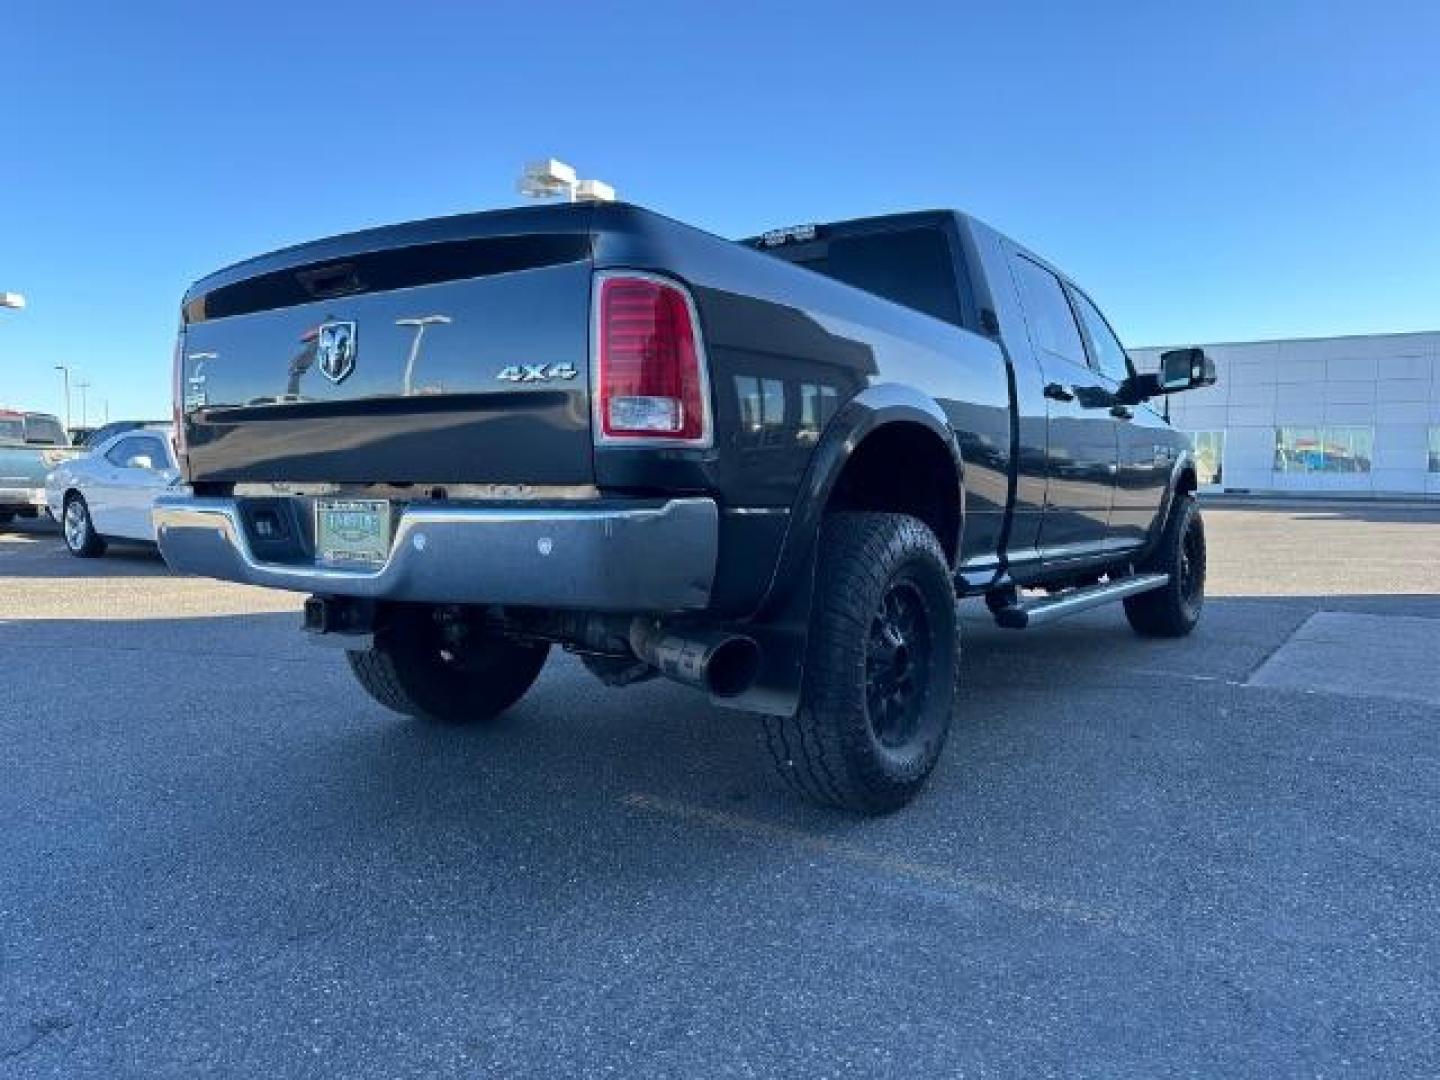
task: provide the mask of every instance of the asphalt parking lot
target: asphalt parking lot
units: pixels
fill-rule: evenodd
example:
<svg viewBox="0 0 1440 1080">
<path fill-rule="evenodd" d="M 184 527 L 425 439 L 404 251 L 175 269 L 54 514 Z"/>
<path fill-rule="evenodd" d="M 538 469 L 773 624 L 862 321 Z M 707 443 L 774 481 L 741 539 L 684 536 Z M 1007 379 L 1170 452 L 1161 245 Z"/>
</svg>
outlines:
<svg viewBox="0 0 1440 1080">
<path fill-rule="evenodd" d="M 0 534 L 0 1074 L 8 1077 L 383 1076 L 1437 1076 L 1440 1063 L 1440 507 L 1277 505 L 1209 507 L 1211 600 L 1196 635 L 1182 642 L 1141 642 L 1113 609 L 1027 633 L 999 632 L 970 610 L 962 710 L 945 759 L 925 797 L 883 821 L 837 817 L 794 801 L 771 772 L 754 724 L 667 683 L 608 691 L 561 655 L 515 711 L 487 730 L 435 731 L 387 714 L 352 685 L 341 654 L 300 640 L 296 597 L 173 577 L 143 548 L 85 564 L 64 554 L 52 526 Z"/>
</svg>

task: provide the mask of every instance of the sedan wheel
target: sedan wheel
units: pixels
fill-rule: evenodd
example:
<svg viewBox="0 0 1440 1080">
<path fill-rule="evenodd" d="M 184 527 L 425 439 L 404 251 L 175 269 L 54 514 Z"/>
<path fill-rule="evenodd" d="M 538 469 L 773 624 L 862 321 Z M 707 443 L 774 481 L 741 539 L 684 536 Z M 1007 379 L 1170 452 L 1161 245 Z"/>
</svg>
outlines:
<svg viewBox="0 0 1440 1080">
<path fill-rule="evenodd" d="M 66 545 L 71 554 L 77 557 L 88 558 L 96 557 L 104 553 L 106 545 L 95 531 L 89 515 L 88 508 L 82 496 L 77 494 L 71 496 L 65 505 L 62 518 L 62 530 Z"/>
</svg>

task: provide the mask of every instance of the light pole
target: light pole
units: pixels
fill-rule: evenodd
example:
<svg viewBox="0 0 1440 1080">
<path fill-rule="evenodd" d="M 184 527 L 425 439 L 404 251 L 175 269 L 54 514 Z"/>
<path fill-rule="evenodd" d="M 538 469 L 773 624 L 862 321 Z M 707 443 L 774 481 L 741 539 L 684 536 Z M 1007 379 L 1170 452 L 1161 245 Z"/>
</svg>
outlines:
<svg viewBox="0 0 1440 1080">
<path fill-rule="evenodd" d="M 68 434 L 71 425 L 71 409 L 70 400 L 69 367 L 64 364 L 55 364 L 54 369 L 62 373 L 62 381 L 65 404 L 65 426 Z"/>
<path fill-rule="evenodd" d="M 87 391 L 91 384 L 87 381 L 81 381 L 77 383 L 77 389 L 80 391 L 82 400 L 82 428 L 88 427 Z"/>
</svg>

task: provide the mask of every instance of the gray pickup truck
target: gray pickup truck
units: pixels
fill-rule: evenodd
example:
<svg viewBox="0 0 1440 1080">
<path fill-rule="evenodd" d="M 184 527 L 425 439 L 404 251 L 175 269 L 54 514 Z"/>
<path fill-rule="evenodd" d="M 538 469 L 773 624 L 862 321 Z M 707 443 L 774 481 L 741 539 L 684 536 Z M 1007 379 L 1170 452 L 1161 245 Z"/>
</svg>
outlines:
<svg viewBox="0 0 1440 1080">
<path fill-rule="evenodd" d="M 33 518 L 46 508 L 45 482 L 49 472 L 62 462 L 75 454 L 64 428 L 56 417 L 41 413 L 0 410 L 0 526 L 9 524 L 17 518 Z"/>
<path fill-rule="evenodd" d="M 1001 626 L 1021 630 L 1101 603 L 1120 602 L 1138 634 L 1180 636 L 1197 624 L 1205 590 L 1205 545 L 1189 443 L 1150 402 L 1215 381 L 1213 365 L 1198 348 L 1167 352 L 1159 372 L 1138 372 L 1090 296 L 1049 263 L 969 215 L 941 210 L 779 230 L 744 242 L 727 241 L 634 206 L 575 204 L 479 213 L 334 237 L 256 258 L 201 279 L 184 297 L 175 378 L 182 469 L 194 492 L 157 501 L 156 530 L 165 559 L 182 571 L 307 593 L 306 629 L 344 644 L 356 679 L 380 703 L 403 714 L 457 723 L 492 718 L 521 700 L 558 644 L 611 686 L 662 674 L 705 690 L 715 702 L 761 714 L 778 769 L 807 798 L 864 812 L 884 812 L 910 800 L 932 770 L 950 729 L 960 667 L 956 597 L 982 598 Z"/>
</svg>

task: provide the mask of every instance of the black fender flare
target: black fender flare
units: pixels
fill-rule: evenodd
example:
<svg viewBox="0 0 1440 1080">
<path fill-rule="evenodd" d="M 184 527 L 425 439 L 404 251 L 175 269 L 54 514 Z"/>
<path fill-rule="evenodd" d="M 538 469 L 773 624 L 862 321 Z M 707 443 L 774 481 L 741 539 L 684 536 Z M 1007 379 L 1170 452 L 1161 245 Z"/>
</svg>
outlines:
<svg viewBox="0 0 1440 1080">
<path fill-rule="evenodd" d="M 1180 450 L 1173 465 L 1163 501 L 1142 551 L 1142 557 L 1148 556 L 1163 536 L 1166 524 L 1168 522 L 1180 490 L 1182 477 L 1187 471 L 1198 474 L 1193 452 L 1190 448 Z"/>
<path fill-rule="evenodd" d="M 762 670 L 753 689 L 740 696 L 715 703 L 789 717 L 798 708 L 814 587 L 816 546 L 825 509 L 843 471 L 865 439 L 883 427 L 899 423 L 916 424 L 932 432 L 948 450 L 955 469 L 958 505 L 956 536 L 940 538 L 958 561 L 965 520 L 965 470 L 960 448 L 943 410 L 932 398 L 913 388 L 898 384 L 873 385 L 849 400 L 826 426 L 815 447 L 792 506 L 785 538 L 774 571 L 756 614 L 741 625 L 762 647 Z"/>
<path fill-rule="evenodd" d="M 943 546 L 959 554 L 965 519 L 965 469 L 960 449 L 943 410 L 933 399 L 913 388 L 898 384 L 880 384 L 867 389 L 848 401 L 826 427 L 813 453 L 792 506 L 782 551 L 760 610 L 764 611 L 778 601 L 787 583 L 812 557 L 824 510 L 842 473 L 864 440 L 883 426 L 898 423 L 918 424 L 936 435 L 949 452 L 956 473 L 958 508 L 957 535 L 940 538 Z"/>
</svg>

